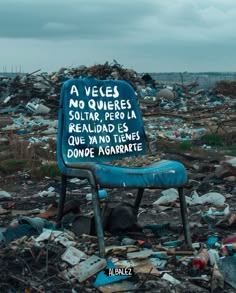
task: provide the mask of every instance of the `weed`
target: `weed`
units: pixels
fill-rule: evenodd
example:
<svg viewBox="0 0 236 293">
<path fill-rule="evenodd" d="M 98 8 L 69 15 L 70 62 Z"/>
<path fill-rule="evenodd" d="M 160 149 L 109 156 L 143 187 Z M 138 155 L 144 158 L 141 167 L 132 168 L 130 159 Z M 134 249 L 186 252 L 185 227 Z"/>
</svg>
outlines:
<svg viewBox="0 0 236 293">
<path fill-rule="evenodd" d="M 39 178 L 45 177 L 49 177 L 54 178 L 58 176 L 60 176 L 60 172 L 56 163 L 52 164 L 45 164 L 41 165 L 38 167 L 33 169 L 32 172 L 32 176 Z"/>
<path fill-rule="evenodd" d="M 17 135 L 12 134 L 9 138 L 10 143 L 9 144 L 9 149 L 11 152 L 15 160 L 27 160 L 30 165 L 36 158 L 35 150 L 37 149 L 37 145 L 35 144 L 33 145 L 29 144 L 29 142 L 25 140 L 24 140 Z"/>
<path fill-rule="evenodd" d="M 224 147 L 224 150 L 226 150 L 228 155 L 232 156 L 236 156 L 236 146 L 234 145 L 235 146 L 230 146 Z"/>
<path fill-rule="evenodd" d="M 217 134 L 207 134 L 201 137 L 202 144 L 204 144 L 216 146 L 222 146 L 224 143 L 224 141 L 221 135 Z"/>
<path fill-rule="evenodd" d="M 19 170 L 22 169 L 26 168 L 28 163 L 27 160 L 12 159 L 8 159 L 8 160 L 1 161 L 0 167 L 0 171 L 1 171 L 6 174 L 10 174 L 11 173 Z"/>
<path fill-rule="evenodd" d="M 188 141 L 184 141 L 180 143 L 178 144 L 180 145 L 178 145 L 180 149 L 185 151 L 186 150 L 191 150 L 192 148 L 192 143 Z"/>
</svg>

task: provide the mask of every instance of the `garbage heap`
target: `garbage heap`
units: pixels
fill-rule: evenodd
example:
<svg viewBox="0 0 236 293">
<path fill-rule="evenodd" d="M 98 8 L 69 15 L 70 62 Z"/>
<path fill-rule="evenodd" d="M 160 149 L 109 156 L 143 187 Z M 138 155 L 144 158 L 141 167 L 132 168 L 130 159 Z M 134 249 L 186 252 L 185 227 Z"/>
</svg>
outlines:
<svg viewBox="0 0 236 293">
<path fill-rule="evenodd" d="M 219 88 L 211 90 L 198 89 L 196 81 L 190 84 L 161 84 L 149 75 L 139 76 L 136 71 L 125 69 L 116 62 L 112 64 L 97 65 L 89 68 L 84 66 L 73 69 L 64 68 L 52 74 L 40 74 L 36 72 L 11 79 L 1 78 L 0 88 L 0 258 L 2 269 L 0 275 L 0 292 L 102 292 L 106 293 L 123 292 L 226 292 L 236 292 L 235 266 L 236 240 L 236 218 L 235 209 L 236 182 L 235 135 L 235 97 L 231 91 L 222 93 Z M 99 258 L 96 234 L 94 230 L 94 218 L 92 213 L 91 188 L 86 180 L 70 178 L 68 184 L 67 200 L 63 213 L 63 229 L 56 228 L 56 217 L 58 210 L 58 199 L 60 192 L 60 175 L 55 168 L 55 150 L 57 130 L 57 114 L 60 89 L 63 82 L 69 78 L 91 76 L 102 79 L 122 79 L 128 81 L 135 89 L 144 120 L 150 151 L 149 155 L 136 159 L 123 160 L 124 165 L 144 165 L 162 159 L 171 159 L 181 161 L 188 170 L 189 180 L 185 193 L 191 228 L 192 248 L 186 247 L 180 217 L 178 194 L 175 189 L 161 190 L 145 190 L 138 216 L 134 217 L 131 205 L 136 195 L 137 190 L 104 190 L 101 204 L 105 209 L 113 202 L 105 227 L 106 259 Z M 232 149 L 225 151 L 226 145 Z"/>
<path fill-rule="evenodd" d="M 153 78 L 148 74 L 140 75 L 136 71 L 124 68 L 115 61 L 109 65 L 107 61 L 104 65 L 95 65 L 91 67 L 81 66 L 77 68 L 62 68 L 57 72 L 48 74 L 38 71 L 28 74 L 17 76 L 11 79 L 2 77 L 0 81 L 0 112 L 2 116 L 0 120 L 1 134 L 4 141 L 12 134 L 20 135 L 31 144 L 42 142 L 47 143 L 51 139 L 55 140 L 57 131 L 57 117 L 61 86 L 67 80 L 73 78 L 94 77 L 100 79 L 120 79 L 129 82 L 135 89 L 143 117 L 147 137 L 151 152 L 155 153 L 162 140 L 168 140 L 174 142 L 188 142 L 200 145 L 205 148 L 210 148 L 215 145 L 233 145 L 236 140 L 236 116 L 235 112 L 236 104 L 236 99 L 233 91 L 235 82 L 218 83 L 215 89 L 208 90 L 200 89 L 196 80 L 188 84 L 181 83 L 163 84 Z"/>
<path fill-rule="evenodd" d="M 236 82 L 234 81 L 230 81 L 224 80 L 216 83 L 215 90 L 214 88 L 215 93 L 218 93 L 229 96 L 236 96 Z"/>
<path fill-rule="evenodd" d="M 5 107 L 10 105 L 11 107 L 22 106 L 26 106 L 28 102 L 37 100 L 35 104 L 42 102 L 48 107 L 56 111 L 58 104 L 61 87 L 62 83 L 71 78 L 92 77 L 99 79 L 120 79 L 128 81 L 136 89 L 136 84 L 142 82 L 137 73 L 133 70 L 123 69 L 122 66 L 115 62 L 109 66 L 107 61 L 104 65 L 96 65 L 91 67 L 81 66 L 77 68 L 65 69 L 67 68 L 61 68 L 58 72 L 54 72 L 50 74 L 44 73 L 41 74 L 37 71 L 32 73 L 14 77 L 15 78 L 6 78 L 2 77 L 0 81 L 0 108 Z M 9 111 L 13 111 L 13 109 L 9 109 Z M 14 111 L 21 111 L 17 109 Z"/>
<path fill-rule="evenodd" d="M 236 223 L 235 202 L 236 188 L 229 180 L 227 185 L 219 175 L 220 167 L 208 177 L 207 168 L 213 168 L 213 164 L 196 162 L 189 168 L 190 182 L 185 191 L 191 229 L 192 247 L 186 247 L 180 220 L 178 193 L 173 187 L 164 191 L 157 190 L 153 191 L 145 190 L 145 198 L 138 215 L 134 214 L 134 207 L 130 204 L 136 194 L 136 190 L 125 191 L 109 190 L 102 190 L 101 202 L 106 244 L 105 258 L 99 258 L 96 233 L 94 227 L 94 218 L 91 212 L 92 207 L 91 190 L 87 181 L 76 178 L 69 179 L 67 200 L 63 210 L 62 229 L 57 228 L 55 221 L 58 210 L 57 200 L 60 192 L 59 180 L 51 178 L 35 181 L 28 176 L 22 176 L 18 173 L 12 178 L 8 177 L 7 190 L 13 188 L 11 192 L 0 190 L 1 207 L 0 212 L 0 262 L 4 268 L 1 273 L 0 292 L 101 292 L 105 293 L 145 291 L 162 293 L 169 292 L 222 292 L 233 293 L 236 289 L 235 271 L 236 267 Z M 235 168 L 236 159 L 223 163 Z M 17 192 L 13 192 L 14 181 L 21 185 Z M 201 175 L 205 179 L 199 179 Z"/>
</svg>

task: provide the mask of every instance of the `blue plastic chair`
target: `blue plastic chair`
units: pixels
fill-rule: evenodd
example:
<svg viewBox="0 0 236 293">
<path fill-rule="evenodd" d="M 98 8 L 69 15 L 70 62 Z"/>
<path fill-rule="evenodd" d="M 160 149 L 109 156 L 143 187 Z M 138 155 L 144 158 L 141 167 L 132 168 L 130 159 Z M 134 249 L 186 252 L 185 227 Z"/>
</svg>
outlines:
<svg viewBox="0 0 236 293">
<path fill-rule="evenodd" d="M 178 188 L 185 239 L 188 246 L 192 246 L 186 209 L 186 204 L 183 189 L 187 182 L 187 174 L 185 168 L 179 161 L 162 160 L 146 167 L 123 167 L 108 165 L 109 162 L 129 156 L 138 156 L 146 153 L 146 138 L 141 115 L 133 87 L 125 81 L 101 80 L 90 78 L 87 79 L 73 79 L 66 81 L 63 85 L 61 92 L 58 125 L 57 156 L 58 165 L 62 175 L 62 183 L 58 209 L 57 222 L 59 227 L 62 218 L 67 186 L 67 177 L 75 177 L 88 180 L 91 185 L 93 206 L 100 256 L 104 258 L 105 252 L 104 236 L 101 217 L 98 193 L 100 188 L 138 188 L 137 196 L 134 205 L 138 212 L 144 189 L 163 189 Z"/>
</svg>

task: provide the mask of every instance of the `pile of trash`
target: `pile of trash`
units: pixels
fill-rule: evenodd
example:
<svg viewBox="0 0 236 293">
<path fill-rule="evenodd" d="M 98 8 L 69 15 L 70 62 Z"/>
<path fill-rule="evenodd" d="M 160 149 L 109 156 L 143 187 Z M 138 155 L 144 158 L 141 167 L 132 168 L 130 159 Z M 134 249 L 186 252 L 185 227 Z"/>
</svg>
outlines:
<svg viewBox="0 0 236 293">
<path fill-rule="evenodd" d="M 148 74 L 141 76 L 136 71 L 129 69 L 125 69 L 115 61 L 112 64 L 106 63 L 102 65 L 95 65 L 91 67 L 81 66 L 77 68 L 61 68 L 58 72 L 54 72 L 50 74 L 44 73 L 38 73 L 42 70 L 38 70 L 29 74 L 19 75 L 13 78 L 6 78 L 2 77 L 0 80 L 0 109 L 1 113 L 14 112 L 22 110 L 14 107 L 18 106 L 22 106 L 34 113 L 41 114 L 48 114 L 50 110 L 58 106 L 60 91 L 62 83 L 69 79 L 74 78 L 92 77 L 99 79 L 105 79 L 124 80 L 130 83 L 136 91 L 141 103 L 150 104 L 165 110 L 174 109 L 179 112 L 189 112 L 197 108 L 201 109 L 212 108 L 216 108 L 219 106 L 235 106 L 235 99 L 232 98 L 232 93 L 234 86 L 234 82 L 221 81 L 217 83 L 215 89 L 211 90 L 197 89 L 199 83 L 195 82 L 181 85 L 177 83 L 170 86 L 162 84 L 155 80 Z M 6 110 L 2 109 L 8 107 Z"/>
<path fill-rule="evenodd" d="M 235 266 L 236 248 L 235 178 L 236 158 L 227 159 L 214 169 L 214 163 L 207 164 L 202 160 L 189 161 L 189 183 L 185 191 L 191 229 L 192 247 L 187 247 L 184 240 L 179 208 L 178 192 L 173 188 L 162 191 L 158 190 L 145 190 L 143 201 L 137 216 L 131 203 L 137 191 L 100 190 L 99 194 L 102 210 L 103 225 L 105 232 L 105 258 L 99 257 L 97 240 L 92 209 L 91 191 L 87 181 L 76 178 L 69 179 L 67 197 L 63 212 L 62 228 L 56 226 L 57 205 L 60 189 L 59 181 L 51 178 L 43 179 L 37 182 L 31 179 L 29 170 L 28 176 L 19 174 L 12 178 L 16 184 L 6 185 L 7 190 L 0 190 L 0 224 L 0 263 L 4 264 L 4 269 L 1 274 L 0 291 L 5 292 L 101 292 L 107 293 L 118 292 L 165 292 L 173 290 L 179 292 L 236 292 Z M 226 165 L 228 172 L 224 172 Z"/>
<path fill-rule="evenodd" d="M 0 259 L 3 269 L 1 273 L 0 292 L 102 292 L 106 293 L 123 292 L 168 292 L 206 292 L 236 292 L 235 266 L 236 246 L 236 207 L 235 203 L 236 189 L 236 166 L 235 151 L 236 131 L 235 96 L 230 92 L 224 91 L 228 86 L 218 86 L 213 90 L 198 89 L 198 83 L 165 85 L 155 80 L 148 74 L 141 76 L 133 70 L 125 69 L 115 61 L 111 64 L 96 65 L 91 67 L 65 68 L 50 74 L 36 72 L 11 78 L 0 78 Z M 132 204 L 137 190 L 101 190 L 99 194 L 103 212 L 103 222 L 105 233 L 106 252 L 105 259 L 99 257 L 92 207 L 90 186 L 87 181 L 74 178 L 70 179 L 68 185 L 67 200 L 63 213 L 62 229 L 56 225 L 60 187 L 60 175 L 53 170 L 56 160 L 56 141 L 58 124 L 57 117 L 60 91 L 63 82 L 71 78 L 89 77 L 101 79 L 119 79 L 126 80 L 134 87 L 143 117 L 149 150 L 148 154 L 137 158 L 129 158 L 113 164 L 125 166 L 143 166 L 162 159 L 178 160 L 188 169 L 189 182 L 184 191 L 188 208 L 193 246 L 186 248 L 181 222 L 178 195 L 176 189 L 160 190 L 145 190 L 138 216 L 134 213 Z M 39 178 L 34 173 L 38 165 L 53 172 Z M 23 164 L 27 160 L 27 168 Z"/>
<path fill-rule="evenodd" d="M 235 126 L 236 116 L 235 111 L 236 101 L 234 97 L 222 94 L 217 90 L 211 90 L 197 89 L 198 83 L 164 85 L 155 80 L 148 74 L 141 75 L 133 70 L 124 68 L 114 60 L 112 64 L 95 65 L 91 67 L 81 66 L 77 68 L 63 68 L 56 72 L 49 74 L 36 71 L 29 74 L 21 75 L 11 78 L 0 78 L 0 133 L 5 146 L 0 151 L 0 158 L 6 158 L 6 152 L 12 139 L 13 134 L 28 142 L 28 150 L 34 143 L 41 143 L 40 148 L 49 149 L 48 141 L 56 140 L 57 126 L 57 117 L 61 86 L 64 81 L 73 78 L 93 77 L 100 79 L 121 79 L 130 83 L 135 89 L 143 117 L 148 142 L 152 150 L 158 148 L 159 141 L 166 140 L 174 142 L 188 141 L 206 148 L 212 148 L 201 138 L 208 134 L 220 134 L 222 138 L 221 145 L 233 145 L 236 140 L 236 131 Z"/>
<path fill-rule="evenodd" d="M 114 64 L 109 65 L 107 61 L 104 65 L 96 65 L 91 67 L 81 66 L 77 68 L 73 68 L 69 69 L 65 68 L 61 68 L 58 72 L 54 72 L 50 74 L 45 73 L 39 74 L 40 70 L 29 74 L 19 75 L 13 78 L 0 78 L 0 113 L 19 112 L 26 111 L 24 112 L 39 114 L 48 114 L 50 110 L 56 112 L 58 108 L 60 92 L 62 83 L 69 79 L 74 78 L 92 77 L 99 79 L 119 79 L 128 81 L 136 89 L 136 85 L 142 83 L 142 80 L 134 70 L 123 69 L 121 65 L 114 61 Z"/>
<path fill-rule="evenodd" d="M 236 96 L 236 83 L 235 81 L 231 81 L 223 80 L 225 81 L 220 81 L 216 83 L 216 85 L 214 89 L 214 92 L 220 94 L 229 96 L 234 97 Z"/>
</svg>

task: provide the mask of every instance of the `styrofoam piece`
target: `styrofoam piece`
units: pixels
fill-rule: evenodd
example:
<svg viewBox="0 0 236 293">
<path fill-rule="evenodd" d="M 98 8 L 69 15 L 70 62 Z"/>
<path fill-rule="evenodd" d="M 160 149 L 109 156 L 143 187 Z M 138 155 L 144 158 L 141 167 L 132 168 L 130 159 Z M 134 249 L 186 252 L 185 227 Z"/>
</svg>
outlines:
<svg viewBox="0 0 236 293">
<path fill-rule="evenodd" d="M 78 264 L 82 258 L 86 258 L 86 254 L 82 251 L 77 249 L 74 247 L 68 247 L 61 257 L 62 260 L 68 263 L 73 266 Z"/>
<path fill-rule="evenodd" d="M 78 264 L 69 270 L 69 273 L 73 276 L 80 282 L 82 282 L 88 279 L 100 271 L 105 268 L 107 263 L 105 259 L 98 257 L 95 255 L 94 255 L 84 261 Z"/>
</svg>

